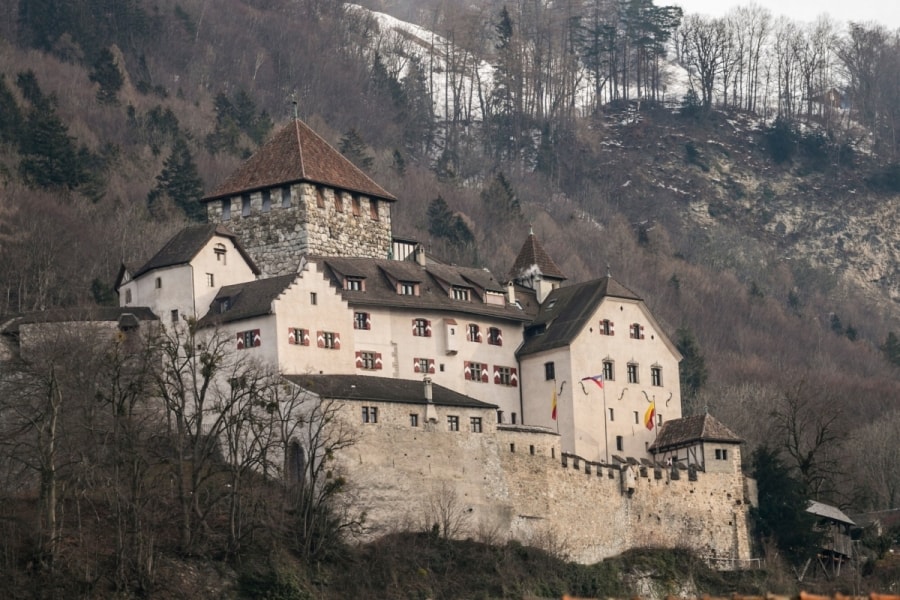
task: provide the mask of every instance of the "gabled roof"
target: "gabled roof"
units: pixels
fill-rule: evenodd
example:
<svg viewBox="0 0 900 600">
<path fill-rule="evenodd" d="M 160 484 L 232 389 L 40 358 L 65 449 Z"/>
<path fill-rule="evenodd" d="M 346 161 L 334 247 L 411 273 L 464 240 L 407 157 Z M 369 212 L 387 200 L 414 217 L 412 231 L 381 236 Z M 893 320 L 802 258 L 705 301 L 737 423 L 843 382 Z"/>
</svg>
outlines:
<svg viewBox="0 0 900 600">
<path fill-rule="evenodd" d="M 529 329 L 534 330 L 544 328 L 543 334 L 527 337 L 517 355 L 522 356 L 569 345 L 583 329 L 603 299 L 607 297 L 613 297 L 637 301 L 642 301 L 636 294 L 608 276 L 603 278 L 574 285 L 561 287 L 552 291 L 542 304 Z"/>
<path fill-rule="evenodd" d="M 324 398 L 348 400 L 400 403 L 425 405 L 424 383 L 420 380 L 411 380 L 355 375 L 286 375 L 285 379 Z M 432 403 L 439 406 L 461 407 L 487 409 L 497 409 L 496 405 L 483 402 L 436 384 L 432 384 Z"/>
<path fill-rule="evenodd" d="M 532 231 L 526 239 L 508 275 L 508 280 L 518 280 L 531 274 L 535 266 L 539 270 L 541 275 L 546 278 L 565 280 L 565 276 L 543 247 Z"/>
<path fill-rule="evenodd" d="M 743 440 L 710 414 L 702 414 L 666 421 L 662 426 L 655 441 L 650 446 L 650 452 L 662 452 L 669 449 L 687 446 L 699 442 L 712 442 L 740 444 Z"/>
<path fill-rule="evenodd" d="M 219 224 L 203 224 L 186 227 L 180 231 L 165 244 L 151 259 L 132 274 L 132 278 L 136 278 L 145 273 L 155 269 L 187 264 L 198 254 L 211 238 L 217 235 L 228 238 L 232 241 L 240 254 L 250 267 L 254 274 L 258 275 L 260 271 L 253 261 L 243 248 L 235 234 L 225 227 Z M 122 269 L 119 274 L 120 278 L 126 270 Z"/>
<path fill-rule="evenodd" d="M 395 201 L 395 197 L 386 191 L 304 123 L 297 118 L 280 130 L 209 195 L 202 200 L 206 201 L 250 191 L 300 182 L 311 182 L 362 194 L 382 200 Z"/>
<path fill-rule="evenodd" d="M 399 261 L 387 259 L 337 257 L 310 257 L 310 262 L 316 263 L 349 304 L 356 306 L 374 306 L 420 310 L 439 310 L 451 313 L 491 316 L 518 321 L 528 321 L 528 316 L 515 306 L 504 301 L 502 305 L 485 303 L 479 296 L 488 291 L 505 295 L 506 289 L 490 272 L 483 269 L 442 265 L 430 265 L 422 266 L 412 261 Z M 446 282 L 473 288 L 474 292 L 468 301 L 455 299 L 445 290 Z M 418 282 L 419 295 L 399 295 L 391 280 Z M 365 290 L 356 291 L 343 289 L 342 274 L 365 278 Z"/>
<path fill-rule="evenodd" d="M 207 326 L 235 321 L 270 314 L 272 309 L 272 302 L 288 288 L 298 277 L 298 273 L 291 273 L 286 275 L 259 280 L 225 286 L 220 289 L 212 303 L 207 314 L 201 318 L 198 325 Z M 229 308 L 225 311 L 220 313 L 219 306 L 227 298 Z"/>
</svg>

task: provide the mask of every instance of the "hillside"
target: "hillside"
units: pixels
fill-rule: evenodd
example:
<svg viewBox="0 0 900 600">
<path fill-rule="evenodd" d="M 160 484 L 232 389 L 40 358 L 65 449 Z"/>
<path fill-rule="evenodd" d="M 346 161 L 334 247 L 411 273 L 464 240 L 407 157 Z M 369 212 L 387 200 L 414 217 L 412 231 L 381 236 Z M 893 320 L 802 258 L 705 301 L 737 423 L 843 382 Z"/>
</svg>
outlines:
<svg viewBox="0 0 900 600">
<path fill-rule="evenodd" d="M 115 301 L 112 286 L 121 263 L 141 262 L 189 218 L 199 196 L 213 188 L 296 109 L 300 117 L 398 197 L 394 234 L 424 241 L 432 252 L 505 276 L 530 225 L 572 282 L 602 275 L 607 271 L 644 297 L 673 337 L 694 344 L 688 411 L 713 413 L 748 440 L 746 455 L 763 442 L 813 456 L 803 476 L 826 478 L 814 491 L 822 500 L 863 508 L 894 508 L 896 476 L 878 465 L 892 465 L 889 444 L 865 444 L 866 440 L 888 439 L 900 427 L 898 371 L 880 350 L 890 332 L 900 332 L 900 257 L 897 238 L 898 196 L 893 155 L 851 125 L 826 136 L 821 120 L 798 116 L 789 132 L 773 129 L 772 120 L 734 107 L 682 110 L 680 104 L 620 99 L 521 124 L 512 137 L 503 118 L 483 126 L 462 110 L 436 120 L 431 89 L 449 95 L 463 88 L 427 86 L 425 74 L 452 76 L 452 68 L 420 59 L 363 13 L 313 1 L 227 0 L 213 10 L 200 0 L 76 4 L 64 18 L 50 18 L 55 2 L 33 3 L 31 13 L 5 0 L 0 3 L 0 186 L 1 313 Z M 466 65 L 496 64 L 495 15 L 481 15 L 483 39 L 455 39 L 454 57 Z M 443 198 L 453 231 L 437 226 L 435 199 Z M 444 20 L 468 24 L 475 17 L 461 12 Z M 823 428 L 835 435 L 825 447 L 817 441 Z M 90 26 L 97 13 L 108 17 L 105 27 Z M 478 104 L 477 92 L 467 87 L 470 108 Z M 110 63 L 123 79 L 117 88 Z"/>
</svg>

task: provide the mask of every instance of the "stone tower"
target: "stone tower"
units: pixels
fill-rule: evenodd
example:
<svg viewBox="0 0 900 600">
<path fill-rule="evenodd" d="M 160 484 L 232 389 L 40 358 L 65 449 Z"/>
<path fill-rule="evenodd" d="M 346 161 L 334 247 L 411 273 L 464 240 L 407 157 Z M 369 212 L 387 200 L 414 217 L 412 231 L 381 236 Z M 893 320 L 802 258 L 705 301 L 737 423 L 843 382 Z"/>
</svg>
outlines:
<svg viewBox="0 0 900 600">
<path fill-rule="evenodd" d="M 307 254 L 334 256 L 387 258 L 391 250 L 391 208 L 396 198 L 382 188 L 300 120 L 295 120 L 283 128 L 203 200 L 208 222 L 225 224 L 239 236 L 244 246 L 261 270 L 264 278 L 296 271 L 301 257 Z"/>
</svg>

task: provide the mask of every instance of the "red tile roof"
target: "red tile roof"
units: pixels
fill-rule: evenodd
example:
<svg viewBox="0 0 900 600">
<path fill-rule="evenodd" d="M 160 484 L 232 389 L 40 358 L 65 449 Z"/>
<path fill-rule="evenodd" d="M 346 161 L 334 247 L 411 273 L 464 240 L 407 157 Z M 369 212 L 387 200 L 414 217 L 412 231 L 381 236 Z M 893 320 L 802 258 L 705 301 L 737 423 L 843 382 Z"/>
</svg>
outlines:
<svg viewBox="0 0 900 600">
<path fill-rule="evenodd" d="M 529 269 L 536 265 L 543 277 L 565 280 L 566 276 L 562 272 L 543 247 L 536 237 L 533 232 L 531 232 L 522 247 L 508 276 L 510 280 L 520 279 Z"/>
<path fill-rule="evenodd" d="M 285 126 L 210 194 L 202 200 L 208 201 L 245 192 L 299 182 L 310 182 L 362 194 L 382 200 L 395 201 L 395 197 L 381 187 L 303 122 L 298 119 Z"/>
</svg>

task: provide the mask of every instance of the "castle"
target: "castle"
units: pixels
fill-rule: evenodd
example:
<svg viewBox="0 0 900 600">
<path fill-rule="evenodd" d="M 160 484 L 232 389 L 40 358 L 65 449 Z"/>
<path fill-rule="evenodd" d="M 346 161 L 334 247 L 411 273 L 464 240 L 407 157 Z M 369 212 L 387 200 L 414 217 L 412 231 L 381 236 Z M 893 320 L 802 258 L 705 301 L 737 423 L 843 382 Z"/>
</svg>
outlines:
<svg viewBox="0 0 900 600">
<path fill-rule="evenodd" d="M 500 280 L 486 270 L 444 264 L 429 256 L 420 245 L 392 237 L 391 217 L 398 201 L 300 121 L 294 119 L 204 200 L 208 223 L 184 228 L 144 265 L 121 269 L 116 285 L 120 303 L 116 319 L 158 320 L 176 325 L 188 317 L 233 339 L 234 351 L 278 368 L 289 382 L 320 398 L 339 401 L 344 420 L 358 441 L 337 458 L 355 485 L 373 532 L 430 522 L 434 505 L 458 507 L 461 536 L 488 530 L 529 543 L 552 536 L 576 560 L 590 563 L 637 545 L 689 546 L 718 558 L 736 561 L 749 559 L 748 496 L 740 466 L 740 439 L 709 415 L 682 418 L 678 370 L 680 353 L 639 296 L 611 277 L 571 285 L 533 233 L 528 234 L 508 275 Z M 23 333 L 30 324 L 25 319 L 14 326 Z"/>
</svg>

